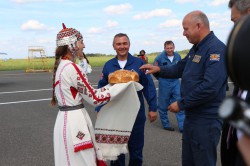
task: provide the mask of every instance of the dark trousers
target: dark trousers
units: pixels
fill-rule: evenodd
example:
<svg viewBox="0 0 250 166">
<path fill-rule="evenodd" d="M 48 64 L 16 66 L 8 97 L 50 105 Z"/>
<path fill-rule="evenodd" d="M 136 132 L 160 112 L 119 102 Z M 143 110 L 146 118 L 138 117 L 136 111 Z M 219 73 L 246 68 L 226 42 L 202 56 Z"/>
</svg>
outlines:
<svg viewBox="0 0 250 166">
<path fill-rule="evenodd" d="M 222 166 L 246 166 L 246 165 L 243 158 L 238 149 L 237 145 L 237 141 L 238 141 L 236 133 L 236 129 L 232 129 L 231 132 L 229 139 L 228 137 L 229 127 L 230 127 L 229 123 L 225 122 L 224 123 L 222 128 L 221 145 L 220 149 L 221 151 L 221 162 Z M 228 142 L 227 140 L 228 138 Z"/>
<path fill-rule="evenodd" d="M 216 166 L 217 154 L 217 146 L 219 142 L 221 133 L 221 126 L 222 124 L 221 120 L 217 119 L 212 119 L 196 117 L 192 117 L 186 116 L 186 118 L 184 121 L 183 141 L 182 144 L 182 165 L 185 166 Z"/>
<path fill-rule="evenodd" d="M 128 142 L 129 157 L 129 166 L 142 166 L 143 159 L 143 155 L 144 137 L 144 133 L 145 121 L 142 123 L 138 124 L 138 123 L 134 125 L 130 138 Z M 122 154 L 120 155 L 119 155 L 117 160 L 113 161 L 110 162 L 110 166 L 125 166 L 125 156 L 126 155 Z"/>
</svg>

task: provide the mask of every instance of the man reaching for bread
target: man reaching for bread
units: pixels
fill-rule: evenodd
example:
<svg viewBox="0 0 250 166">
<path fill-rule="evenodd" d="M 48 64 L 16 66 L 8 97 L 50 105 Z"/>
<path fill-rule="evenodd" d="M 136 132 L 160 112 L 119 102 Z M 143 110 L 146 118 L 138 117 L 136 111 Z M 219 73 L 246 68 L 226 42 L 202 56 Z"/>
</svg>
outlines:
<svg viewBox="0 0 250 166">
<path fill-rule="evenodd" d="M 130 43 L 129 37 L 126 34 L 120 33 L 114 36 L 113 43 L 113 47 L 117 54 L 115 57 L 105 63 L 103 69 L 101 78 L 98 84 L 99 88 L 109 84 L 108 79 L 108 75 L 111 73 L 121 69 L 137 72 L 139 76 L 139 82 L 144 88 L 140 91 L 138 91 L 138 96 L 141 104 L 140 109 L 136 118 L 128 144 L 129 154 L 130 157 L 129 162 L 129 166 L 135 165 L 137 166 L 141 166 L 143 161 L 144 132 L 146 118 L 145 113 L 145 107 L 143 94 L 149 106 L 148 111 L 149 109 L 148 115 L 149 121 L 152 122 L 157 119 L 157 98 L 156 89 L 152 79 L 150 75 L 147 75 L 143 72 L 138 69 L 144 64 L 142 60 L 138 58 L 133 56 L 129 53 Z M 121 154 L 118 158 L 118 160 L 112 161 L 110 163 L 111 166 L 125 166 L 125 155 Z"/>
</svg>

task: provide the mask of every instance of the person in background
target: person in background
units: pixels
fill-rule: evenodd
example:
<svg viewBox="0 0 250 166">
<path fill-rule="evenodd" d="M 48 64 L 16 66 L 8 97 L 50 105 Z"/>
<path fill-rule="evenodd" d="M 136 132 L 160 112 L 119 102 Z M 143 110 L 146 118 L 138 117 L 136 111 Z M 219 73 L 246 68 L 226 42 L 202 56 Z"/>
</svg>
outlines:
<svg viewBox="0 0 250 166">
<path fill-rule="evenodd" d="M 78 57 L 79 61 L 78 63 L 82 68 L 84 73 L 86 74 L 90 74 L 92 71 L 92 69 L 89 63 L 89 61 L 84 52 L 80 53 L 79 53 Z"/>
<path fill-rule="evenodd" d="M 148 62 L 148 56 L 147 58 L 145 50 L 141 50 L 139 53 L 138 57 L 141 59 L 142 59 L 142 60 L 146 65 Z"/>
<path fill-rule="evenodd" d="M 132 132 L 130 138 L 128 142 L 129 157 L 129 166 L 142 166 L 143 160 L 144 133 L 146 117 L 145 115 L 145 111 L 144 96 L 149 106 L 148 111 L 149 109 L 148 115 L 149 121 L 152 122 L 157 119 L 157 101 L 156 89 L 152 77 L 139 70 L 139 69 L 144 63 L 138 58 L 133 56 L 129 53 L 130 43 L 129 37 L 123 33 L 119 33 L 114 36 L 113 43 L 113 47 L 117 54 L 114 58 L 106 62 L 103 68 L 101 78 L 98 84 L 99 89 L 100 88 L 108 84 L 108 75 L 113 72 L 117 70 L 123 69 L 128 70 L 132 70 L 138 73 L 139 77 L 139 83 L 144 87 L 143 90 L 137 92 L 141 105 L 133 127 Z M 110 166 L 125 166 L 125 154 L 119 155 L 117 160 L 111 161 Z M 97 108 L 97 112 L 98 110 L 101 108 Z"/>
<path fill-rule="evenodd" d="M 236 134 L 240 132 L 238 131 L 227 122 L 224 122 L 223 125 L 222 129 L 221 146 L 220 151 L 221 149 L 221 162 L 222 166 L 242 166 L 246 165 L 243 158 L 238 149 L 237 144 L 239 138 L 237 137 L 241 134 Z M 237 23 L 240 18 L 246 15 L 250 14 L 250 0 L 229 0 L 228 6 L 231 10 L 231 20 L 232 22 Z M 236 86 L 235 85 L 232 95 L 240 98 L 244 100 L 248 103 L 250 103 L 250 93 L 247 92 L 249 91 L 243 90 L 241 89 Z"/>
<path fill-rule="evenodd" d="M 192 11 L 185 16 L 182 23 L 184 29 L 183 34 L 193 46 L 190 50 L 186 57 L 174 65 L 169 67 L 163 66 L 143 65 L 140 69 L 144 71 L 148 74 L 154 74 L 158 77 L 169 78 L 182 78 L 181 85 L 181 98 L 171 104 L 168 108 L 169 111 L 177 113 L 181 110 L 185 110 L 185 117 L 183 129 L 182 152 L 182 166 L 216 166 L 217 154 L 217 146 L 219 142 L 221 133 L 222 121 L 219 117 L 218 112 L 219 107 L 226 95 L 227 73 L 225 63 L 225 55 L 226 45 L 215 36 L 213 31 L 210 31 L 209 21 L 206 15 L 200 11 Z"/>
<path fill-rule="evenodd" d="M 159 88 L 158 95 L 158 110 L 163 127 L 165 130 L 174 131 L 174 129 L 169 121 L 168 116 L 168 111 L 167 109 L 170 104 L 174 102 L 178 99 L 180 98 L 180 80 L 178 79 L 165 78 L 157 77 L 158 81 Z M 159 66 L 171 66 L 178 63 L 181 59 L 180 55 L 176 52 L 174 52 L 175 46 L 173 42 L 174 41 L 166 41 L 164 44 L 164 51 L 157 56 L 154 61 L 154 65 Z M 185 116 L 184 111 L 184 110 L 179 111 L 181 112 L 176 113 L 176 118 L 178 123 L 179 131 L 183 133 L 183 124 Z"/>
</svg>

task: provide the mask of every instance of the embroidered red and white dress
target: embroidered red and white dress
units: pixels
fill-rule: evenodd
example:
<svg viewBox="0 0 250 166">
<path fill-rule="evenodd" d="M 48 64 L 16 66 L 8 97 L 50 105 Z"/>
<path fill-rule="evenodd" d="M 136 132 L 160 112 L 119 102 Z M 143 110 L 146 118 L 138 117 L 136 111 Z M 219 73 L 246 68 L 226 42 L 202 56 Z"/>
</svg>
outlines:
<svg viewBox="0 0 250 166">
<path fill-rule="evenodd" d="M 59 65 L 56 73 L 55 82 L 55 93 L 58 103 L 59 109 L 61 109 L 58 113 L 55 124 L 54 129 L 54 148 L 55 166 L 78 166 L 82 165 L 85 166 L 99 166 L 106 165 L 103 159 L 101 152 L 96 143 L 95 138 L 94 131 L 91 120 L 86 110 L 80 105 L 87 101 L 90 105 L 96 106 L 107 103 L 111 99 L 111 95 L 110 88 L 106 87 L 99 89 L 95 89 L 90 85 L 86 75 L 82 74 L 81 67 L 75 64 L 68 60 L 64 60 L 62 59 Z"/>
</svg>

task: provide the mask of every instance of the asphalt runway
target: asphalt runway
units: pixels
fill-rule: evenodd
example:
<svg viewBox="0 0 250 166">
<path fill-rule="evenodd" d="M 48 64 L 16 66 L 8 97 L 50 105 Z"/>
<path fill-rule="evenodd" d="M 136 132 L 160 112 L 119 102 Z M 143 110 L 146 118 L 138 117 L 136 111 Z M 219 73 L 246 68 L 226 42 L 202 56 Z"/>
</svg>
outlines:
<svg viewBox="0 0 250 166">
<path fill-rule="evenodd" d="M 50 106 L 51 90 L 51 83 L 52 73 L 26 73 L 23 71 L 0 71 L 0 153 L 0 166 L 54 166 L 53 145 L 53 129 L 58 109 Z M 153 123 L 146 122 L 145 135 L 144 158 L 144 166 L 181 166 L 181 144 L 182 134 L 178 132 L 178 127 L 174 113 L 170 113 L 170 120 L 176 131 L 172 132 L 163 130 L 159 118 Z M 93 72 L 89 76 L 89 80 L 95 88 L 96 86 L 101 74 L 101 68 L 93 68 Z M 86 104 L 86 107 L 94 124 L 96 115 L 92 106 Z M 218 148 L 218 166 L 220 166 L 220 156 Z M 230 90 L 228 93 L 229 95 L 233 89 L 232 84 L 229 84 Z M 158 82 L 155 79 L 156 87 Z"/>
</svg>

